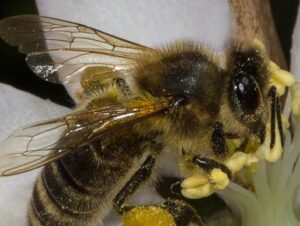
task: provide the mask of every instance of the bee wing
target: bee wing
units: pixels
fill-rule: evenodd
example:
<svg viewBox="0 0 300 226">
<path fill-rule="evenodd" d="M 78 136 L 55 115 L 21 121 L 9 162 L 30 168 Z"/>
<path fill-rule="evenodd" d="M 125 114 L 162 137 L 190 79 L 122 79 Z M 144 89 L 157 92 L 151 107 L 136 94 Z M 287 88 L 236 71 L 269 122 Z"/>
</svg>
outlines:
<svg viewBox="0 0 300 226">
<path fill-rule="evenodd" d="M 168 106 L 166 102 L 159 100 L 155 101 L 141 100 L 135 100 L 124 107 L 116 106 L 107 106 L 86 110 L 82 110 L 72 114 L 56 119 L 33 124 L 16 131 L 0 144 L 0 176 L 7 176 L 17 174 L 31 170 L 46 164 L 63 156 L 73 151 L 75 151 L 97 139 L 101 139 L 102 136 L 106 136 L 110 133 L 114 131 L 135 123 L 141 120 L 148 118 L 165 110 Z"/>
<path fill-rule="evenodd" d="M 22 15 L 13 17 L 6 18 L 0 21 L 0 36 L 8 43 L 14 46 L 18 46 L 20 52 L 27 54 L 26 60 L 33 72 L 43 79 L 55 83 L 60 83 L 66 85 L 70 84 L 74 87 L 71 91 L 71 95 L 76 98 L 75 93 L 82 92 L 82 87 L 80 86 L 81 78 L 81 74 L 89 67 L 98 68 L 98 70 L 91 70 L 99 76 L 102 72 L 106 76 L 110 73 L 127 70 L 133 62 L 136 59 L 146 50 L 150 50 L 150 48 L 121 39 L 105 33 L 83 25 L 52 18 L 38 16 L 36 15 Z"/>
</svg>

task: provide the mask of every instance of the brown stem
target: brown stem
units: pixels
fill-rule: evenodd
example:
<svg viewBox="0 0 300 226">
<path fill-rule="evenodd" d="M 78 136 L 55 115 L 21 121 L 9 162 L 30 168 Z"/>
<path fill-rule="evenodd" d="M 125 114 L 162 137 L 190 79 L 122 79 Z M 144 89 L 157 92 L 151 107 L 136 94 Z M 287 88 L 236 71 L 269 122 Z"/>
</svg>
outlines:
<svg viewBox="0 0 300 226">
<path fill-rule="evenodd" d="M 252 42 L 254 38 L 260 39 L 265 45 L 271 59 L 283 68 L 286 68 L 286 63 L 274 23 L 271 11 L 269 0 L 229 0 L 230 5 L 233 16 L 235 32 L 235 39 L 244 43 Z"/>
</svg>

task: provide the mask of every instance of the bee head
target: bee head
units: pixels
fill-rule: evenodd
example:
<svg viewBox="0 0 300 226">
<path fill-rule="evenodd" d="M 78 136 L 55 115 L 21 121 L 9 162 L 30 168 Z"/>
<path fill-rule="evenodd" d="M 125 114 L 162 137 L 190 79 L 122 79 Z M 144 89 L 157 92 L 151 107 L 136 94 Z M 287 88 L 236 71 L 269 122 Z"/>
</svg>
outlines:
<svg viewBox="0 0 300 226">
<path fill-rule="evenodd" d="M 253 48 L 244 50 L 237 48 L 231 52 L 228 68 L 230 75 L 228 89 L 228 101 L 231 109 L 234 114 L 250 131 L 258 136 L 262 141 L 263 137 L 267 115 L 267 105 L 268 100 L 267 93 L 268 92 L 267 83 L 269 79 L 269 75 L 264 57 L 260 50 Z"/>
</svg>

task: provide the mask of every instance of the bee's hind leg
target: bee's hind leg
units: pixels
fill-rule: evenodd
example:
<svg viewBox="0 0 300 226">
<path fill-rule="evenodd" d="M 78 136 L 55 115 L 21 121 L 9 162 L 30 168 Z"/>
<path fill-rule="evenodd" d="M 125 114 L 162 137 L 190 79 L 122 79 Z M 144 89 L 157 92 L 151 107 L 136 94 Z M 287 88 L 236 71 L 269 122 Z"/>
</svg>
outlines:
<svg viewBox="0 0 300 226">
<path fill-rule="evenodd" d="M 164 222 L 163 226 L 185 226 L 189 224 L 192 220 L 197 220 L 197 222 L 201 222 L 200 218 L 196 214 L 193 208 L 183 201 L 179 200 L 167 200 L 162 203 L 152 204 L 144 206 L 130 206 L 126 205 L 126 201 L 138 188 L 141 185 L 151 176 L 152 171 L 155 164 L 155 158 L 151 155 L 149 155 L 140 167 L 116 196 L 113 201 L 113 205 L 117 212 L 122 215 L 123 226 L 142 225 L 151 225 L 156 226 L 158 218 L 160 222 Z"/>
<path fill-rule="evenodd" d="M 122 214 L 127 211 L 130 207 L 126 206 L 125 202 L 138 188 L 141 185 L 151 176 L 152 170 L 155 164 L 155 158 L 151 155 L 149 155 L 142 165 L 140 167 L 135 173 L 121 190 L 116 196 L 113 201 L 114 208 L 118 211 L 118 213 Z"/>
</svg>

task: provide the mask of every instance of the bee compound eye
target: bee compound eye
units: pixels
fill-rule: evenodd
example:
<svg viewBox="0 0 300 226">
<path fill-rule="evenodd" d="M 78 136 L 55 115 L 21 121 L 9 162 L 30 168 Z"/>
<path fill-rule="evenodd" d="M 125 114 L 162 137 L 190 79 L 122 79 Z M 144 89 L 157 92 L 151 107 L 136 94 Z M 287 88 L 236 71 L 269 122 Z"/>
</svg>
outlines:
<svg viewBox="0 0 300 226">
<path fill-rule="evenodd" d="M 241 115 L 241 113 L 246 114 L 253 114 L 256 110 L 258 108 L 259 102 L 259 89 L 257 84 L 254 78 L 250 76 L 244 75 L 237 75 L 232 79 L 230 88 L 231 100 L 234 109 L 238 110 Z"/>
</svg>

